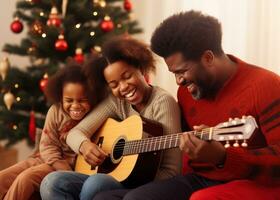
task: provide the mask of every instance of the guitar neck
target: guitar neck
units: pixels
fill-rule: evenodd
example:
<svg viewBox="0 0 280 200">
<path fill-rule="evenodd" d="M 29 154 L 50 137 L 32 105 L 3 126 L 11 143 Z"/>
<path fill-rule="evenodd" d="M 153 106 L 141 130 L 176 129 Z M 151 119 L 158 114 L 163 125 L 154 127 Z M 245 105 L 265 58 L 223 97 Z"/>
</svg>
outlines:
<svg viewBox="0 0 280 200">
<path fill-rule="evenodd" d="M 176 133 L 178 134 L 173 134 L 155 137 L 152 137 L 139 140 L 135 140 L 126 142 L 124 148 L 123 155 L 129 155 L 148 152 L 157 151 L 167 149 L 175 148 L 179 146 L 180 142 L 180 135 L 183 133 Z M 185 132 L 185 134 L 191 133 L 203 140 L 211 140 L 212 138 L 212 128 L 206 128 L 208 129 L 204 129 L 201 131 L 193 131 Z"/>
</svg>

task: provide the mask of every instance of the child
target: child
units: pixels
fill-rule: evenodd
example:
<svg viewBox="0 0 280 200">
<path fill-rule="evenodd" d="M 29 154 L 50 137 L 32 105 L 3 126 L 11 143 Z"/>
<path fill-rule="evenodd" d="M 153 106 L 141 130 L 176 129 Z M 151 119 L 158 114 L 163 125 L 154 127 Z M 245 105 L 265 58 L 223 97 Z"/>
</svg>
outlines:
<svg viewBox="0 0 280 200">
<path fill-rule="evenodd" d="M 40 184 L 43 178 L 49 173 L 56 170 L 73 170 L 76 154 L 65 142 L 68 131 L 76 125 L 81 120 L 85 117 L 85 116 L 97 102 L 97 100 L 92 98 L 98 95 L 95 95 L 94 89 L 89 87 L 86 77 L 80 65 L 70 64 L 63 68 L 50 78 L 45 93 L 48 100 L 53 104 L 50 108 L 47 114 L 43 130 L 39 148 L 39 152 L 35 157 L 29 158 L 4 170 L 0 171 L 0 199 L 9 200 L 26 200 L 30 198 L 35 191 L 39 191 Z"/>
</svg>

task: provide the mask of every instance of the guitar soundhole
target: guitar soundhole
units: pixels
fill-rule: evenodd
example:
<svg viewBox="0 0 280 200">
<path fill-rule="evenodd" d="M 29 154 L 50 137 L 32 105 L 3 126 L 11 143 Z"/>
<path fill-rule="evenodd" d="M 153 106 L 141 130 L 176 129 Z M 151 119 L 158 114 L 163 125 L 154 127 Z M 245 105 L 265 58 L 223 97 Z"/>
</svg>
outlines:
<svg viewBox="0 0 280 200">
<path fill-rule="evenodd" d="M 122 158 L 125 144 L 125 139 L 121 138 L 123 139 L 118 140 L 118 141 L 115 145 L 113 151 L 113 162 L 116 163 L 114 162 L 118 162 L 120 161 L 118 160 Z"/>
<path fill-rule="evenodd" d="M 116 142 L 113 146 L 110 156 L 106 158 L 104 162 L 100 165 L 98 169 L 98 173 L 109 173 L 113 171 L 118 165 L 122 159 L 123 155 L 123 153 L 126 139 L 125 141 L 125 139 L 122 135 Z"/>
</svg>

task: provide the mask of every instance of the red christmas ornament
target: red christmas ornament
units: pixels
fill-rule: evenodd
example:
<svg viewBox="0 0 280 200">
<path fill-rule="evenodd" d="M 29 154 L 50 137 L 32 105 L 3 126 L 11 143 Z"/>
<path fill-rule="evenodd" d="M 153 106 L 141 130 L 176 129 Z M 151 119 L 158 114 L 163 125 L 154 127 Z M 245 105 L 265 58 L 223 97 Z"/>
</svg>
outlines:
<svg viewBox="0 0 280 200">
<path fill-rule="evenodd" d="M 35 142 L 36 130 L 35 115 L 34 111 L 31 111 L 30 113 L 29 128 L 29 136 L 32 141 Z"/>
<path fill-rule="evenodd" d="M 11 23 L 10 27 L 11 31 L 15 33 L 19 33 L 22 32 L 23 28 L 23 25 L 21 21 L 17 18 L 15 18 L 15 20 Z"/>
<path fill-rule="evenodd" d="M 110 18 L 109 16 L 106 16 L 102 22 L 100 24 L 100 28 L 101 28 L 103 32 L 109 32 L 113 30 L 114 28 L 114 24 Z"/>
<path fill-rule="evenodd" d="M 66 51 L 68 49 L 68 45 L 66 41 L 64 39 L 64 35 L 62 34 L 60 34 L 57 41 L 55 43 L 55 49 L 58 51 Z"/>
<path fill-rule="evenodd" d="M 56 7 L 52 7 L 49 17 L 48 22 L 47 20 L 47 25 L 50 26 L 60 27 L 61 23 L 61 20 L 58 14 L 57 8 Z"/>
<path fill-rule="evenodd" d="M 77 48 L 75 52 L 76 53 L 74 57 L 74 60 L 78 63 L 82 64 L 84 61 L 84 57 L 83 52 L 81 48 Z"/>
<path fill-rule="evenodd" d="M 132 4 L 130 0 L 124 0 L 124 4 L 123 5 L 125 10 L 128 11 L 128 12 L 132 10 Z"/>
<path fill-rule="evenodd" d="M 46 74 L 44 74 L 43 79 L 40 80 L 40 88 L 43 93 L 47 85 L 48 81 L 48 75 Z"/>
</svg>

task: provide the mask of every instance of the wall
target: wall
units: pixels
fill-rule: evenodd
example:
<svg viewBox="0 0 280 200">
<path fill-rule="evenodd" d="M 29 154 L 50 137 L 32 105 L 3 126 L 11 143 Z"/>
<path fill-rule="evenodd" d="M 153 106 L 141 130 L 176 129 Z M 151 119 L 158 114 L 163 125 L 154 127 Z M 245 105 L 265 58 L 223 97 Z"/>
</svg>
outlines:
<svg viewBox="0 0 280 200">
<path fill-rule="evenodd" d="M 0 28 L 1 26 L 0 46 L 1 50 L 3 46 L 5 43 L 16 44 L 20 43 L 21 38 L 26 32 L 26 26 L 25 28 L 21 34 L 19 35 L 12 33 L 10 29 L 10 25 L 13 20 L 13 12 L 15 11 L 15 7 L 17 0 L 3 0 L 5 1 L 1 1 L 0 12 Z M 21 141 L 12 147 L 18 150 L 18 160 L 22 160 L 26 158 L 27 156 L 31 154 L 32 150 L 26 143 L 26 141 Z M 19 67 L 22 68 L 28 63 L 28 58 L 24 58 L 19 56 L 11 55 L 9 55 L 9 58 L 12 65 L 14 64 Z M 7 56 L 7 54 L 3 52 L 0 52 L 0 59 L 1 59 L 5 56 Z M 3 145 L 3 140 L 0 144 L 2 143 Z"/>
<path fill-rule="evenodd" d="M 19 44 L 21 40 L 21 37 L 25 35 L 27 30 L 25 26 L 23 32 L 19 34 L 14 34 L 10 29 L 10 25 L 13 20 L 13 12 L 14 12 L 16 8 L 15 7 L 17 0 L 3 0 L 5 1 L 1 1 L 0 12 L 0 25 L 1 29 L 0 44 L 0 49 L 2 49 L 3 45 L 7 43 L 12 44 Z M 9 55 L 10 60 L 12 65 L 14 64 L 20 68 L 24 68 L 28 62 L 28 58 L 26 58 L 14 55 Z M 8 54 L 4 52 L 0 51 L 0 59 L 4 58 L 3 57 L 8 55 Z"/>
</svg>

